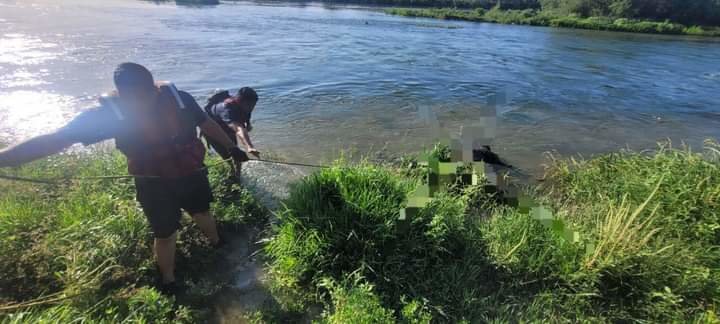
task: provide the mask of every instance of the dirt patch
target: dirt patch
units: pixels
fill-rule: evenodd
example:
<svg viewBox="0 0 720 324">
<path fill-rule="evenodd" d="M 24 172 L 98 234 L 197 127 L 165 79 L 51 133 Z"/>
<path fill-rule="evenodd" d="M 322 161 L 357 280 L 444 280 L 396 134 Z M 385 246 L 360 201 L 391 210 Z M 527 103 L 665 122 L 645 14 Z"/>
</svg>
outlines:
<svg viewBox="0 0 720 324">
<path fill-rule="evenodd" d="M 223 267 L 231 277 L 228 284 L 216 297 L 214 323 L 246 323 L 245 314 L 259 309 L 272 298 L 265 284 L 265 271 L 262 259 L 262 241 L 266 232 L 264 228 L 249 228 L 229 238 L 227 251 L 223 258 Z M 280 208 L 282 200 L 288 197 L 290 185 L 310 173 L 313 170 L 289 166 L 273 164 L 254 161 L 250 161 L 244 165 L 242 181 L 243 185 L 250 189 L 257 200 L 272 213 Z M 276 218 L 270 216 L 271 221 Z"/>
</svg>

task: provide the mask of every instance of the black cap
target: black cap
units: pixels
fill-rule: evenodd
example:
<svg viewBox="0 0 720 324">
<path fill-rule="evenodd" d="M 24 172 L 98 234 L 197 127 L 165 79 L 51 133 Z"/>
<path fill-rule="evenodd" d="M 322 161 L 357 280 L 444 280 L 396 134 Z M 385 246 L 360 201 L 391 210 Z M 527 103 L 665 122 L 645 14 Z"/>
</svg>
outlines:
<svg viewBox="0 0 720 324">
<path fill-rule="evenodd" d="M 136 63 L 126 62 L 117 66 L 114 72 L 114 83 L 118 89 L 132 87 L 132 88 L 145 87 L 151 87 L 155 85 L 153 77 L 150 71 L 142 65 Z"/>
<path fill-rule="evenodd" d="M 236 96 L 242 100 L 248 100 L 252 102 L 257 102 L 258 100 L 258 96 L 255 90 L 249 87 L 244 87 L 239 89 Z"/>
</svg>

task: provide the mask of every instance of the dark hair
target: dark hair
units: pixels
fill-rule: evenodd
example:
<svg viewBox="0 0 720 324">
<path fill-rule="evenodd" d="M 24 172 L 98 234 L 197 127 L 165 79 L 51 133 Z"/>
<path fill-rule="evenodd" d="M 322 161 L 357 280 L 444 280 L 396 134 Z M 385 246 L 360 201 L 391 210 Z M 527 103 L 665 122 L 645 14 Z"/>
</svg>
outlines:
<svg viewBox="0 0 720 324">
<path fill-rule="evenodd" d="M 249 100 L 252 102 L 257 102 L 259 98 L 255 90 L 249 87 L 244 87 L 239 89 L 236 96 L 242 100 Z"/>
<path fill-rule="evenodd" d="M 131 87 L 135 88 L 140 87 L 150 87 L 155 85 L 154 80 L 150 71 L 142 65 L 136 63 L 126 62 L 118 65 L 114 72 L 114 82 L 117 88 L 126 88 Z"/>
</svg>

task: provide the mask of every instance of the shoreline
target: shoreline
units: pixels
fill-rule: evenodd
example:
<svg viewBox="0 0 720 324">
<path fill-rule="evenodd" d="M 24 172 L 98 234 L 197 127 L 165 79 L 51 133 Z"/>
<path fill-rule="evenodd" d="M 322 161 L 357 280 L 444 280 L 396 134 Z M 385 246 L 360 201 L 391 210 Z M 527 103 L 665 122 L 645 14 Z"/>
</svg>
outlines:
<svg viewBox="0 0 720 324">
<path fill-rule="evenodd" d="M 573 231 L 572 241 L 527 213 L 518 197 L 515 205 L 500 205 L 494 195 L 485 191 L 488 178 L 462 191 L 444 186 L 429 205 L 416 212 L 410 224 L 397 216 L 419 199 L 408 197 L 427 171 L 415 156 L 391 163 L 346 163 L 339 161 L 330 168 L 297 175 L 280 186 L 291 190 L 276 193 L 267 175 L 292 171 L 261 168 L 247 174 L 253 180 L 241 186 L 225 181 L 230 172 L 223 163 L 210 170 L 210 178 L 217 200 L 212 206 L 222 231 L 231 237 L 229 248 L 214 252 L 190 222 L 182 229 L 178 249 L 178 269 L 188 290 L 176 298 L 159 294 L 154 287 L 150 237 L 144 216 L 137 208 L 130 182 L 85 182 L 46 187 L 0 180 L 0 189 L 7 193 L 0 201 L 0 241 L 7 247 L 0 271 L 0 305 L 8 308 L 0 318 L 12 322 L 67 322 L 81 318 L 90 321 L 205 322 L 214 318 L 227 322 L 276 323 L 296 320 L 346 323 L 361 319 L 368 323 L 453 321 L 481 319 L 543 321 L 551 319 L 602 321 L 654 320 L 664 322 L 712 319 L 717 292 L 713 290 L 720 277 L 705 273 L 717 267 L 717 220 L 712 212 L 720 201 L 720 186 L 707 180 L 718 177 L 719 143 L 709 140 L 703 153 L 674 149 L 667 143 L 645 153 L 622 150 L 588 160 L 551 157 L 547 180 L 528 191 L 529 197 L 553 211 L 562 227 Z M 14 170 L 21 177 L 89 176 L 123 172 L 125 160 L 115 151 L 51 157 Z M 627 284 L 634 298 L 615 294 L 616 280 L 604 280 L 609 275 Z M 283 201 L 272 216 L 263 189 Z M 443 161 L 448 160 L 448 149 L 439 147 L 429 154 Z M 608 309 L 607 304 L 628 304 L 620 310 Z M 674 302 L 656 303 L 659 293 Z M 386 264 L 402 264 L 408 267 L 382 267 Z M 690 280 L 674 280 L 682 274 Z M 509 289 L 498 290 L 497 283 Z"/>
<path fill-rule="evenodd" d="M 406 17 L 423 18 L 432 18 L 436 19 L 505 24 L 568 28 L 605 31 L 652 34 L 716 37 L 720 37 L 720 27 L 714 26 L 688 26 L 668 21 L 658 22 L 658 21 L 603 17 L 589 17 L 585 18 L 574 16 L 560 16 L 533 9 L 519 10 L 509 10 L 493 9 L 489 10 L 479 9 L 472 10 L 444 8 L 399 8 L 395 7 L 383 10 L 387 14 Z"/>
</svg>

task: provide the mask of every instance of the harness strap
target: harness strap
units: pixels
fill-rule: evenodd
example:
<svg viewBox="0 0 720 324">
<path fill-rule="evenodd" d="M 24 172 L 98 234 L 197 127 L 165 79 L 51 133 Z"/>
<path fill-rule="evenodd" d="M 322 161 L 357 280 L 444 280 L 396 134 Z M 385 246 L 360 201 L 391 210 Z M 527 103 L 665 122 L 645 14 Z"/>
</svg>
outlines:
<svg viewBox="0 0 720 324">
<path fill-rule="evenodd" d="M 178 106 L 181 110 L 186 108 L 184 103 L 182 100 L 176 87 L 173 83 L 169 82 L 159 82 L 159 85 L 162 86 L 169 88 L 176 101 Z"/>
</svg>

